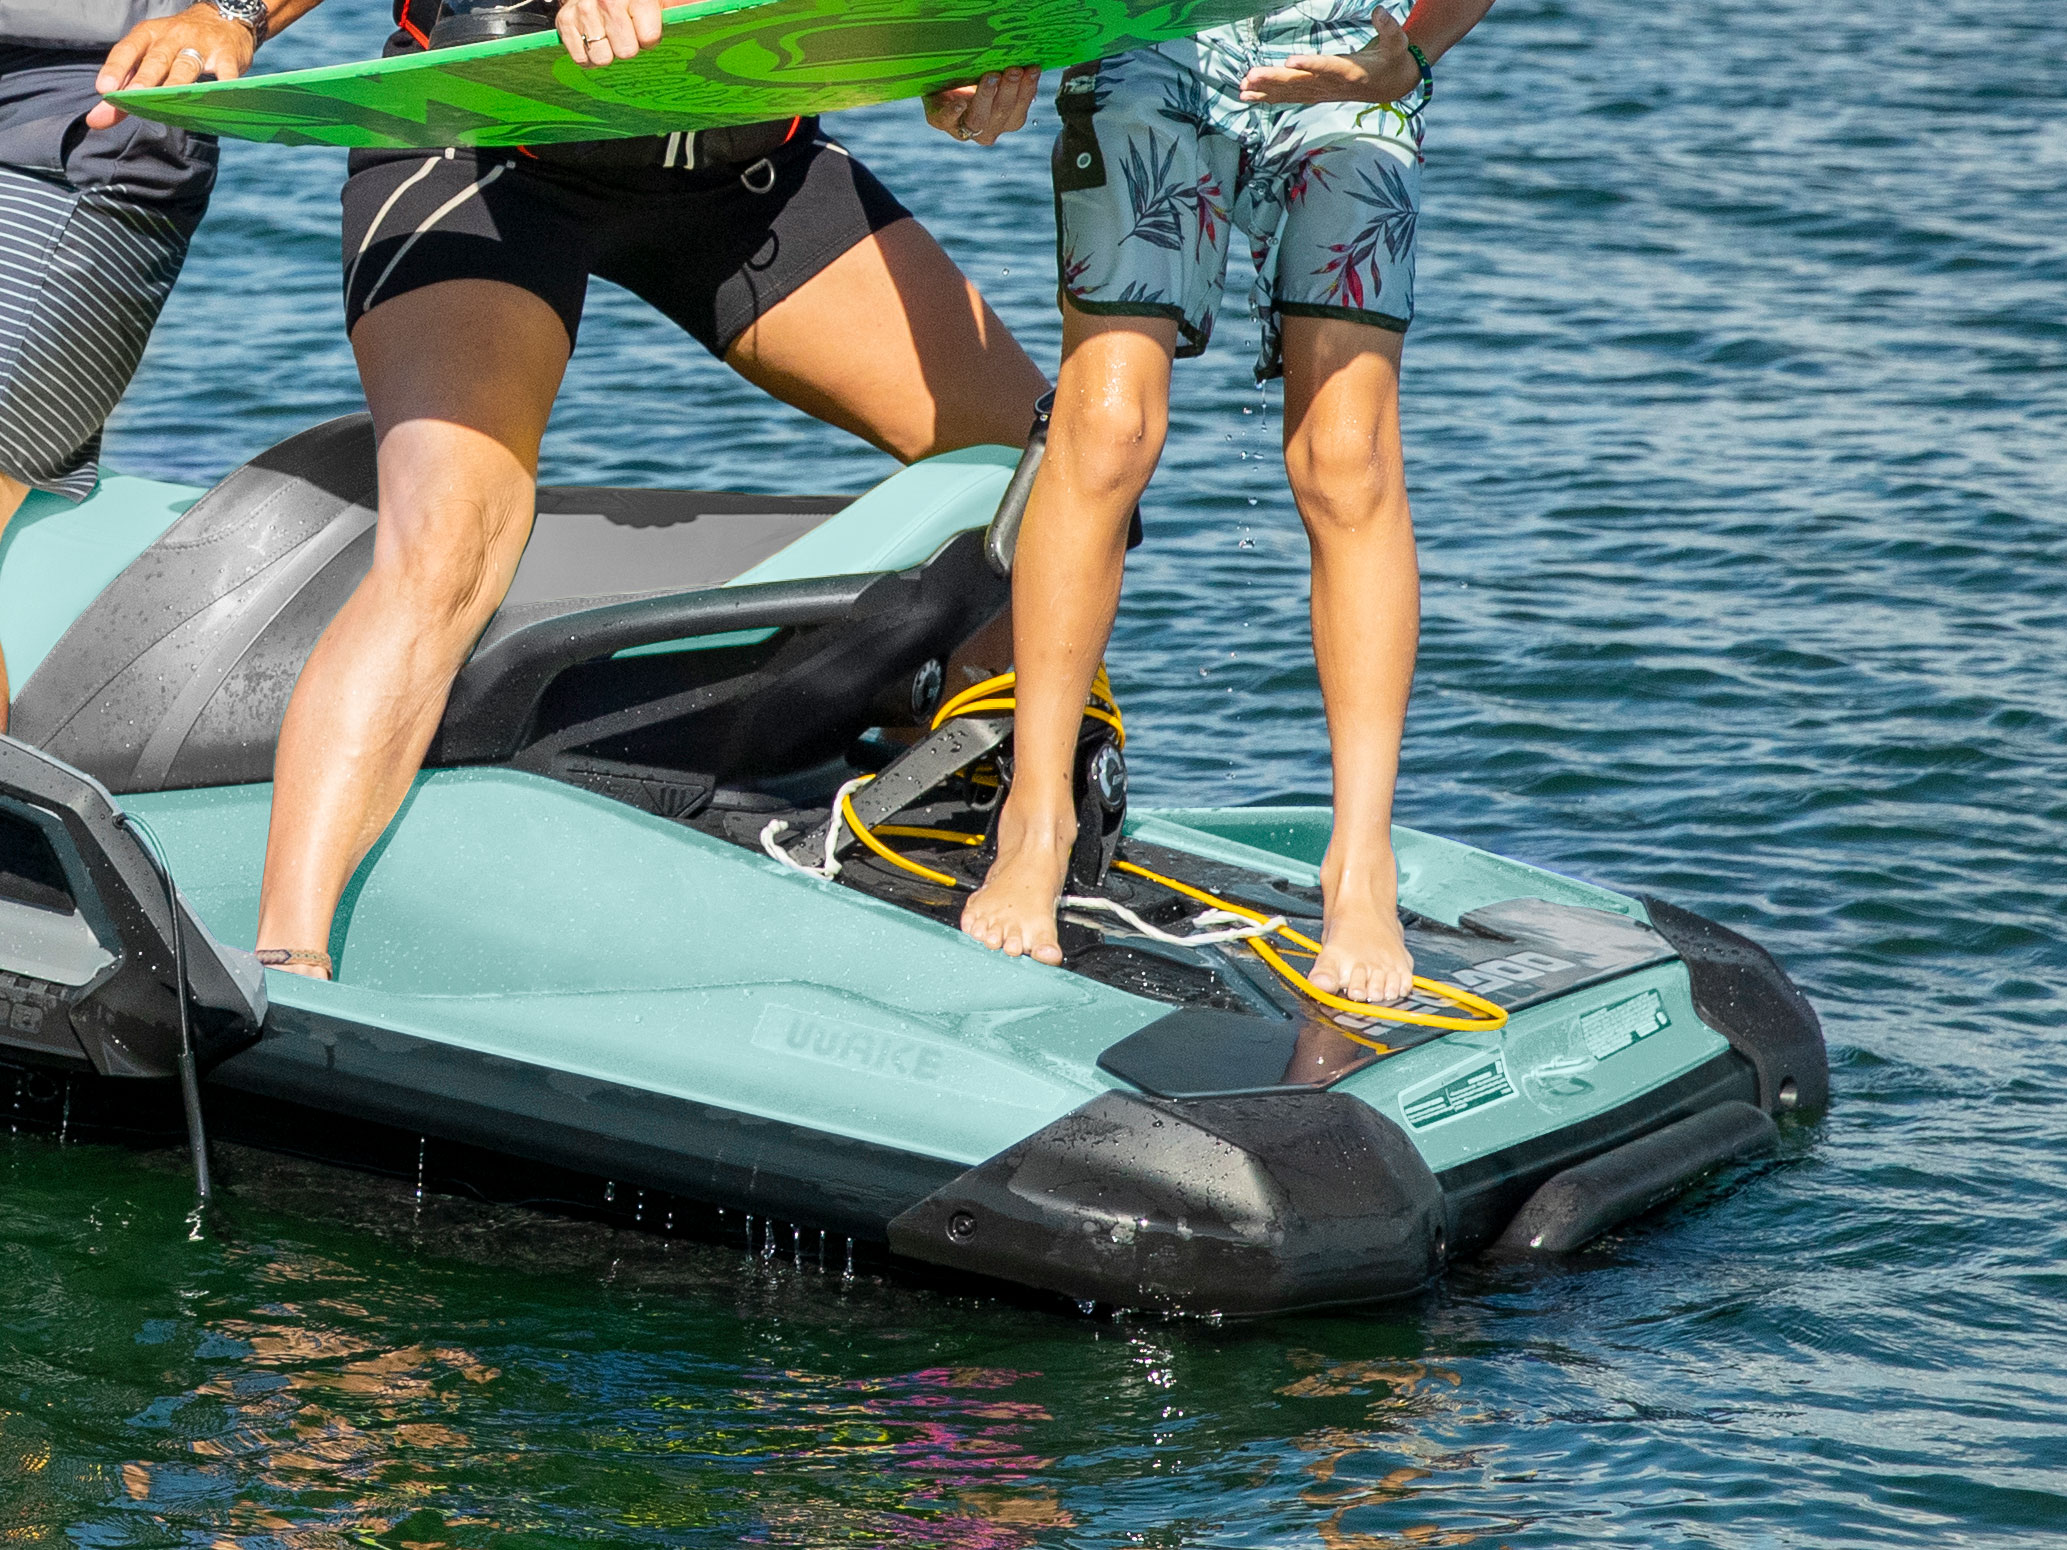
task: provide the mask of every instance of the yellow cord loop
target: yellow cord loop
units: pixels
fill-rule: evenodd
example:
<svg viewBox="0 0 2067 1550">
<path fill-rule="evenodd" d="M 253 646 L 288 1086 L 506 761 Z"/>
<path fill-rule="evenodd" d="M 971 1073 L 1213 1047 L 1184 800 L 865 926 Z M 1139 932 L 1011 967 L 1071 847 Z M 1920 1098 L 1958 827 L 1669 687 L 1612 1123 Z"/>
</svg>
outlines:
<svg viewBox="0 0 2067 1550">
<path fill-rule="evenodd" d="M 1502 1008 L 1457 986 L 1419 976 L 1412 977 L 1413 987 L 1479 1015 L 1468 1018 L 1426 1013 L 1355 1001 L 1318 989 L 1267 941 L 1258 937 L 1249 943 L 1266 964 L 1304 994 L 1324 1006 L 1373 1019 L 1457 1031 L 1494 1031 L 1506 1025 L 1509 1014 Z M 1271 917 L 1125 860 L 1115 860 L 1112 868 L 1150 880 L 1183 896 L 1260 924 Z M 1276 933 L 1309 953 L 1319 954 L 1321 945 L 1289 925 L 1281 925 Z M 1388 1053 L 1392 1048 L 1345 1029 L 1337 1029 L 1354 1041 Z"/>
<path fill-rule="evenodd" d="M 1008 671 L 972 685 L 947 699 L 935 713 L 931 726 L 934 731 L 959 716 L 1016 711 L 1016 672 Z M 1118 704 L 1113 694 L 1106 668 L 1101 664 L 1093 681 L 1084 712 L 1086 717 L 1102 722 L 1112 728 L 1121 747 L 1125 745 L 1125 731 Z"/>
<path fill-rule="evenodd" d="M 842 791 L 840 798 L 841 816 L 857 838 L 878 857 L 907 872 L 947 888 L 968 887 L 966 883 L 946 873 L 924 866 L 905 857 L 882 842 L 859 818 L 852 804 L 852 788 Z"/>
</svg>

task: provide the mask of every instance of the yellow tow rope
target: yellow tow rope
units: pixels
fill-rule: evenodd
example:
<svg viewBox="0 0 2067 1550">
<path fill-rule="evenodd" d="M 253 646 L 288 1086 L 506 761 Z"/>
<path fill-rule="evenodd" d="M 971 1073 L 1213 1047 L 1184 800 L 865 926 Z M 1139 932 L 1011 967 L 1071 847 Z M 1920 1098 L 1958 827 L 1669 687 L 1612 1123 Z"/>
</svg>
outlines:
<svg viewBox="0 0 2067 1550">
<path fill-rule="evenodd" d="M 1413 975 L 1411 983 L 1417 989 L 1478 1015 L 1461 1018 L 1354 1001 L 1319 989 L 1261 936 L 1248 939 L 1248 944 L 1279 977 L 1322 1006 L 1371 1019 L 1455 1031 L 1494 1031 L 1507 1024 L 1509 1013 L 1492 1002 L 1446 982 Z M 873 830 L 862 824 L 853 806 L 850 787 L 840 798 L 841 816 L 862 845 L 887 863 L 948 889 L 970 887 L 965 881 L 909 859 L 882 842 L 879 834 L 975 846 L 983 843 L 984 835 L 928 827 L 884 824 Z M 978 682 L 945 701 L 932 719 L 934 731 L 959 716 L 1016 711 L 1016 673 L 1009 671 Z M 1203 904 L 1261 925 L 1274 918 L 1125 860 L 1115 860 L 1114 868 L 1143 878 Z M 1083 713 L 1110 726 L 1123 747 L 1126 733 L 1105 667 L 1100 665 Z M 1323 945 L 1288 925 L 1280 924 L 1273 931 L 1304 956 L 1318 956 Z M 1344 1038 L 1388 1054 L 1391 1047 L 1336 1025 Z"/>
</svg>

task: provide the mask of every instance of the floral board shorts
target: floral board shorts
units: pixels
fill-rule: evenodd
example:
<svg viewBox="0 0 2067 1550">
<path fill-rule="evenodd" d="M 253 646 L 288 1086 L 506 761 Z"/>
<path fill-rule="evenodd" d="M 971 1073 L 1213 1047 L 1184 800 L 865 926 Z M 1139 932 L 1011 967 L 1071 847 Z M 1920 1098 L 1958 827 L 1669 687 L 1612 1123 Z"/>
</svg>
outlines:
<svg viewBox="0 0 2067 1550">
<path fill-rule="evenodd" d="M 1062 126 L 1053 155 L 1061 287 L 1075 307 L 1092 314 L 1168 317 L 1179 323 L 1179 356 L 1203 353 L 1220 303 L 1233 229 L 1248 235 L 1256 271 L 1250 306 L 1264 330 L 1257 379 L 1280 375 L 1281 316 L 1337 317 L 1403 333 L 1410 324 L 1422 134 L 1419 93 L 1399 103 L 1248 104 L 1239 99 L 1246 71 L 1297 55 L 1352 53 L 1372 40 L 1372 0 L 1305 0 L 1295 6 L 1067 71 L 1056 100 Z M 1403 20 L 1412 0 L 1383 0 L 1386 10 Z"/>
</svg>

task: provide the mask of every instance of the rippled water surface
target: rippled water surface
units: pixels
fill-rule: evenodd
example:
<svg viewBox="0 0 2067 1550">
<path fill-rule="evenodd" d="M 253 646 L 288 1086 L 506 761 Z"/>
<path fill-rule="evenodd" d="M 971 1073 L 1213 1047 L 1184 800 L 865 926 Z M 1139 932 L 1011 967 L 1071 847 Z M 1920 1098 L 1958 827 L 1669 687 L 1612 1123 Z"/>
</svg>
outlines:
<svg viewBox="0 0 2067 1550">
<path fill-rule="evenodd" d="M 238 1157 L 234 1229 L 191 1243 L 176 1160 L 21 1140 L 0 1144 L 0 1535 L 94 1546 L 942 1545 L 1947 1545 L 2067 1542 L 2067 1051 L 2062 1038 L 2067 826 L 2067 460 L 2067 28 L 2057 0 L 1502 2 L 1440 74 L 1405 420 L 1428 596 L 1400 807 L 1407 822 L 1713 913 L 1774 947 L 1824 1011 L 1836 1071 L 1834 1108 L 1770 1166 L 1724 1181 L 1551 1272 L 1465 1267 L 1411 1307 L 1242 1329 L 1096 1323 L 646 1241 Z M 1247 381 L 1249 325 L 1231 310 L 1211 357 L 1191 364 L 1112 655 L 1144 798 L 1241 803 L 1326 796 L 1320 705 L 1302 624 L 1303 549 L 1274 458 L 1277 404 Z M 120 467 L 199 481 L 357 397 L 336 303 L 336 155 L 232 145 L 215 213 L 111 443 Z M 884 461 L 754 397 L 635 304 L 599 288 L 548 447 L 549 477 L 803 490 L 864 487 Z M 1043 129 L 989 156 L 923 134 L 908 104 L 838 124 L 943 238 L 1044 360 L 1055 351 Z M 370 54 L 380 24 L 369 0 L 335 0 L 273 53 L 277 65 Z"/>
</svg>

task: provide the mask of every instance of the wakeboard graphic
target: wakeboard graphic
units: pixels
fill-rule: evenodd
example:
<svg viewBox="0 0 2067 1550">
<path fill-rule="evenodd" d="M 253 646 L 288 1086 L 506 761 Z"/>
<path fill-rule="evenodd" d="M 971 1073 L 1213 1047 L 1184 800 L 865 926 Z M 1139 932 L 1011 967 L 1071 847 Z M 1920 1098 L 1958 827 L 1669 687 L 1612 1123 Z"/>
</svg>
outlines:
<svg viewBox="0 0 2067 1550">
<path fill-rule="evenodd" d="M 1063 67 L 1186 35 L 1256 13 L 1261 0 L 702 0 L 665 10 L 663 38 L 633 58 L 590 70 L 572 62 L 555 32 L 389 58 L 219 82 L 118 92 L 110 99 L 127 112 L 189 130 L 263 142 L 381 148 L 500 147 L 657 135 L 829 112 L 923 94 L 1011 66 Z"/>
</svg>

